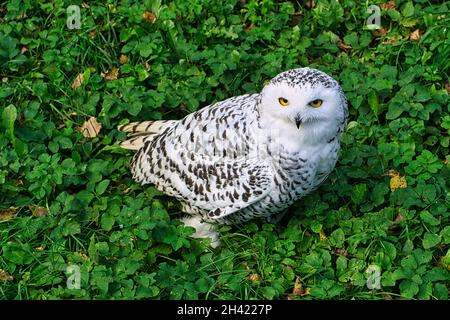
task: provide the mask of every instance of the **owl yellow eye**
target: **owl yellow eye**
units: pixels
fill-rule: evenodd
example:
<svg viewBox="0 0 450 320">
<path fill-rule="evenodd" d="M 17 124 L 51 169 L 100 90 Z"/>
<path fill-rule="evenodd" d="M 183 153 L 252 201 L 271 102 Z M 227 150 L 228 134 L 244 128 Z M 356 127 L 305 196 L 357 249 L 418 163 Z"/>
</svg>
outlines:
<svg viewBox="0 0 450 320">
<path fill-rule="evenodd" d="M 283 106 L 287 106 L 289 103 L 290 102 L 286 99 L 281 97 L 279 99 L 279 103 Z"/>
<path fill-rule="evenodd" d="M 321 106 L 323 102 L 323 100 L 319 99 L 317 99 L 312 101 L 308 104 L 311 106 L 315 108 L 317 108 Z"/>
</svg>

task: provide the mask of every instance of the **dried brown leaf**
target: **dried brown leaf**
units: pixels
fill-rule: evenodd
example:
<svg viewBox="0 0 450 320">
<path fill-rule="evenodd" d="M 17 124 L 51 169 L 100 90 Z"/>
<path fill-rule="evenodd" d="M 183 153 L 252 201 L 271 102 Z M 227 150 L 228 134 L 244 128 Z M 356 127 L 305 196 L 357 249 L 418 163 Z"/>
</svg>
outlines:
<svg viewBox="0 0 450 320">
<path fill-rule="evenodd" d="M 333 252 L 337 255 L 346 257 L 348 254 L 347 250 L 344 248 L 338 248 Z"/>
<path fill-rule="evenodd" d="M 402 221 L 403 219 L 403 217 L 401 213 L 398 213 L 394 221 L 396 223 L 398 223 Z"/>
<path fill-rule="evenodd" d="M 0 269 L 0 281 L 4 281 L 4 282 L 8 281 L 12 281 L 14 279 L 9 273 L 2 269 Z"/>
<path fill-rule="evenodd" d="M 311 9 L 315 7 L 316 6 L 316 2 L 313 0 L 308 0 L 307 2 L 306 0 L 305 6 L 309 9 Z"/>
<path fill-rule="evenodd" d="M 30 205 L 28 206 L 30 210 L 33 214 L 34 216 L 38 218 L 44 216 L 48 214 L 48 209 L 44 207 L 38 206 L 34 206 Z"/>
<path fill-rule="evenodd" d="M 153 12 L 149 11 L 145 11 L 143 14 L 143 18 L 147 21 L 153 24 L 154 23 L 156 22 L 156 16 Z"/>
<path fill-rule="evenodd" d="M 115 67 L 112 67 L 106 74 L 102 72 L 101 71 L 101 75 L 106 81 L 110 81 L 117 80 L 119 76 L 119 69 Z"/>
<path fill-rule="evenodd" d="M 372 32 L 373 36 L 377 37 L 381 37 L 387 34 L 388 32 L 388 30 L 382 27 L 379 29 L 373 30 Z"/>
<path fill-rule="evenodd" d="M 337 47 L 339 47 L 341 49 L 345 51 L 351 50 L 353 48 L 349 45 L 348 45 L 341 41 L 337 41 L 336 43 Z"/>
<path fill-rule="evenodd" d="M 13 218 L 16 217 L 17 213 L 17 212 L 19 209 L 19 207 L 11 207 L 8 209 L 0 209 L 0 221 L 5 221 Z"/>
<path fill-rule="evenodd" d="M 84 79 L 84 75 L 85 74 L 82 73 L 78 74 L 76 78 L 74 80 L 72 84 L 72 88 L 75 89 L 79 88 L 82 84 Z"/>
<path fill-rule="evenodd" d="M 251 273 L 248 277 L 248 279 L 252 282 L 258 282 L 262 279 L 261 278 L 257 273 Z"/>
<path fill-rule="evenodd" d="M 379 5 L 380 9 L 384 11 L 394 10 L 395 12 L 396 5 L 395 1 L 389 1 L 385 3 Z"/>
<path fill-rule="evenodd" d="M 409 37 L 409 39 L 415 41 L 420 40 L 421 36 L 420 34 L 420 30 L 418 29 L 417 29 L 411 33 Z"/>
<path fill-rule="evenodd" d="M 304 289 L 299 277 L 297 277 L 295 283 L 294 282 L 294 287 L 292 293 L 288 295 L 288 300 L 294 300 L 296 297 L 309 295 L 310 293 L 310 288 L 306 288 Z"/>
<path fill-rule="evenodd" d="M 86 121 L 83 124 L 79 129 L 82 133 L 84 137 L 88 138 L 92 138 L 96 137 L 99 133 L 102 127 L 101 123 L 99 123 L 95 117 L 91 117 Z"/>
<path fill-rule="evenodd" d="M 295 283 L 294 282 L 294 287 L 292 293 L 292 294 L 297 295 L 302 295 L 304 292 L 302 282 L 301 284 L 300 279 L 301 278 L 297 277 Z"/>
<path fill-rule="evenodd" d="M 120 64 L 122 64 L 122 65 L 126 63 L 127 61 L 128 63 L 128 57 L 126 55 L 122 54 L 121 55 L 119 59 Z"/>
<path fill-rule="evenodd" d="M 450 95 L 450 83 L 446 83 L 445 86 L 445 88 Z"/>
<path fill-rule="evenodd" d="M 251 25 L 246 26 L 244 30 L 245 32 L 249 32 L 255 27 L 254 23 L 249 24 Z"/>
</svg>

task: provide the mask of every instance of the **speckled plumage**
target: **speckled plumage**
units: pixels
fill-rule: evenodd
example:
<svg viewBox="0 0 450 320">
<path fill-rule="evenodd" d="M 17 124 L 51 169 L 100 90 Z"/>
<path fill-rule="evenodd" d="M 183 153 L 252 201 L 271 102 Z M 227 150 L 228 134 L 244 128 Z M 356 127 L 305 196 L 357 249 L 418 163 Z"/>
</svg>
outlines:
<svg viewBox="0 0 450 320">
<path fill-rule="evenodd" d="M 337 82 L 323 72 L 309 68 L 288 70 L 276 76 L 264 88 L 261 93 L 238 96 L 210 105 L 179 120 L 159 121 L 129 124 L 119 128 L 132 134 L 131 139 L 123 143 L 123 147 L 137 150 L 131 165 L 132 177 L 142 184 L 153 184 L 160 190 L 178 199 L 182 204 L 185 212 L 199 218 L 204 222 L 227 223 L 243 222 L 253 218 L 272 218 L 283 212 L 294 202 L 318 187 L 333 169 L 338 158 L 339 140 L 347 119 L 347 107 L 346 100 Z M 314 108 L 308 103 L 316 99 L 323 101 L 321 108 Z M 282 106 L 278 102 L 280 97 L 288 98 L 289 106 Z"/>
</svg>

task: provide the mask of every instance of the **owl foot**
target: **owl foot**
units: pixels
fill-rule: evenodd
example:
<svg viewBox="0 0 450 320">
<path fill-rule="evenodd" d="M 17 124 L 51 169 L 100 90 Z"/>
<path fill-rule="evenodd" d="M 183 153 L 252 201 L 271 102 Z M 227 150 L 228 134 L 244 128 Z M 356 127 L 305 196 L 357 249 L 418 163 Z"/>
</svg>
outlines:
<svg viewBox="0 0 450 320">
<path fill-rule="evenodd" d="M 215 230 L 215 226 L 213 224 L 201 221 L 201 218 L 197 216 L 188 216 L 181 219 L 185 226 L 189 226 L 195 228 L 196 232 L 190 236 L 196 238 L 209 238 L 211 241 L 211 247 L 214 248 L 218 247 L 220 243 L 219 237 L 219 233 Z"/>
</svg>

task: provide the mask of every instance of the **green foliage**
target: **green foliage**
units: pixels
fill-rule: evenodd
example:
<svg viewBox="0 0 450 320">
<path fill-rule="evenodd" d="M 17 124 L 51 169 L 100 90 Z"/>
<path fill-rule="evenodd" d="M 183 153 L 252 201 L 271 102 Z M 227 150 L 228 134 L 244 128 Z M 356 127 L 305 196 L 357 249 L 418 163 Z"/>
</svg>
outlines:
<svg viewBox="0 0 450 320">
<path fill-rule="evenodd" d="M 320 0 L 310 9 L 298 1 L 253 0 L 201 1 L 109 1 L 81 6 L 81 29 L 68 30 L 66 20 L 67 1 L 12 0 L 0 6 L 0 110 L 0 276 L 0 291 L 1 299 L 287 299 L 373 299 L 392 298 L 448 300 L 450 260 L 449 191 L 449 135 L 450 131 L 449 82 L 449 3 L 437 1 L 396 1 L 396 8 L 381 12 L 382 31 L 371 31 L 364 27 L 368 16 L 365 2 Z M 349 101 L 350 121 L 342 139 L 342 151 L 336 169 L 320 189 L 293 206 L 286 218 L 277 226 L 256 221 L 238 227 L 221 227 L 222 246 L 213 251 L 206 241 L 190 239 L 194 230 L 181 225 L 179 204 L 150 186 L 143 187 L 132 181 L 128 167 L 131 155 L 116 145 L 126 136 L 115 129 L 118 124 L 144 119 L 177 119 L 210 103 L 235 95 L 259 91 L 267 80 L 283 70 L 309 65 L 329 73 L 339 81 Z M 90 117 L 96 117 L 103 127 L 95 138 L 85 138 L 78 128 Z M 368 267 L 374 265 L 381 269 L 381 289 L 368 290 Z M 80 289 L 67 288 L 68 266 L 80 267 Z M 389 170 L 395 170 L 406 182 L 405 188 L 390 189 Z M 418 29 L 420 40 L 410 36 Z M 302 292 L 295 285 L 300 281 Z"/>
</svg>

